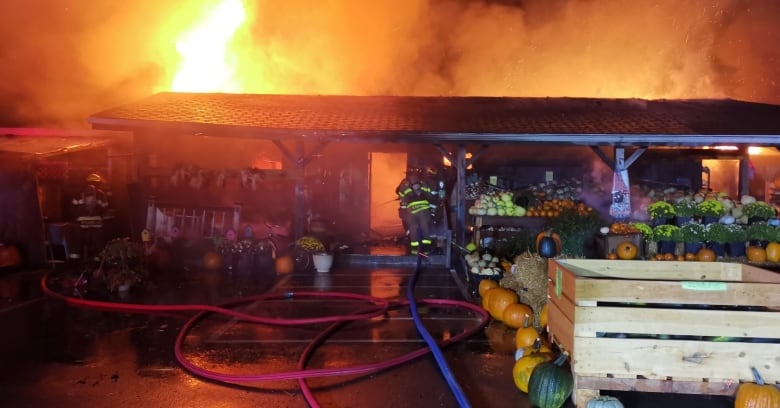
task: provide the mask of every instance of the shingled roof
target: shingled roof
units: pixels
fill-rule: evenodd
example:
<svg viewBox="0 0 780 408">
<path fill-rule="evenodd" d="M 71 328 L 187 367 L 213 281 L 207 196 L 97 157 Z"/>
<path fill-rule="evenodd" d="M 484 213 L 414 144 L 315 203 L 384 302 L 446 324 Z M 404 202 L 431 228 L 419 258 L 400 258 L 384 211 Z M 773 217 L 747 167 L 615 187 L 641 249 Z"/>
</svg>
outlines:
<svg viewBox="0 0 780 408">
<path fill-rule="evenodd" d="M 87 121 L 96 129 L 143 131 L 152 129 L 219 136 L 287 140 L 312 140 L 364 142 L 435 143 L 555 143 L 585 145 L 696 146 L 723 144 L 780 146 L 780 106 L 730 100 L 664 100 L 565 98 L 355 96 L 272 95 L 195 93 L 159 93 L 136 102 L 94 114 Z"/>
</svg>

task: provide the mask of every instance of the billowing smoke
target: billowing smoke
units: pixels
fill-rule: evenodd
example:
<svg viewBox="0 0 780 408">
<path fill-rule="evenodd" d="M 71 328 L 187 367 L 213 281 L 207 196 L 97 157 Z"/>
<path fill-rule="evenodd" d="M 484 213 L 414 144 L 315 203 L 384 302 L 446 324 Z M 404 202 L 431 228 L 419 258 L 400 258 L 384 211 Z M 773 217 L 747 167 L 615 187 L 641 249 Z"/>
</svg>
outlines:
<svg viewBox="0 0 780 408">
<path fill-rule="evenodd" d="M 243 51 L 237 56 L 238 74 L 246 84 L 244 92 L 269 93 L 344 94 L 632 97 L 643 98 L 730 98 L 780 104 L 780 51 L 772 45 L 780 42 L 780 2 L 758 0 L 658 1 L 584 0 L 500 0 L 486 1 L 454 0 L 348 0 L 321 2 L 306 0 L 244 0 L 249 15 L 237 41 Z M 86 126 L 85 119 L 91 113 L 168 89 L 177 66 L 176 39 L 196 22 L 203 8 L 219 0 L 176 2 L 145 0 L 118 2 L 111 0 L 37 0 L 0 2 L 0 34 L 5 40 L 0 52 L 0 125 Z"/>
</svg>

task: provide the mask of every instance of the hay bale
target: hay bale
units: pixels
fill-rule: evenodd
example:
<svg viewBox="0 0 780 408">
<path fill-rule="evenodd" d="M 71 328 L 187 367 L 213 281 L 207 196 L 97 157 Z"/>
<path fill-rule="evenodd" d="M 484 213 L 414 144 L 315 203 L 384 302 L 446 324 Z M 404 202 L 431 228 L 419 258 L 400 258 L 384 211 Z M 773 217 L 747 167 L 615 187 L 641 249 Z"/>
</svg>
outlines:
<svg viewBox="0 0 780 408">
<path fill-rule="evenodd" d="M 543 307 L 547 302 L 548 279 L 547 274 L 547 259 L 541 257 L 536 254 L 526 252 L 515 257 L 514 264 L 510 273 L 504 275 L 500 283 L 502 287 L 513 289 L 518 293 L 519 301 L 531 307 L 534 313 L 534 323 L 537 329 L 542 330 L 539 324 L 540 320 L 540 314 Z"/>
</svg>

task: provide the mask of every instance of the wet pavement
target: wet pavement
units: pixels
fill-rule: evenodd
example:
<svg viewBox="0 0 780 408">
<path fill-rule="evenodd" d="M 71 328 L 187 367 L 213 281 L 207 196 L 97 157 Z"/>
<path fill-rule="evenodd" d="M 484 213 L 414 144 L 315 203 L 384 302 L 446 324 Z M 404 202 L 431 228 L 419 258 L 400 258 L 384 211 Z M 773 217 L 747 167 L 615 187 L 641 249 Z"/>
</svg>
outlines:
<svg viewBox="0 0 780 408">
<path fill-rule="evenodd" d="M 41 295 L 37 282 L 46 271 L 4 272 L 0 321 L 7 332 L 1 337 L 0 406 L 7 407 L 294 407 L 309 407 L 296 380 L 242 381 L 238 383 L 216 382 L 184 368 L 173 353 L 177 336 L 193 313 L 137 314 L 74 307 Z M 283 294 L 290 292 L 342 292 L 369 295 L 390 300 L 403 300 L 415 265 L 407 259 L 388 254 L 378 262 L 367 258 L 338 263 L 330 273 L 302 272 L 278 276 L 267 272 L 254 289 L 238 291 L 224 274 L 187 268 L 158 276 L 151 287 L 133 291 L 125 298 L 99 293 L 85 293 L 84 298 L 110 300 L 123 304 L 141 303 L 151 305 L 190 304 L 218 304 L 259 293 Z M 184 357 L 198 368 L 232 376 L 258 376 L 295 370 L 300 355 L 326 325 L 279 327 L 246 322 L 230 316 L 208 315 L 187 333 L 182 348 Z M 428 354 L 407 363 L 370 374 L 312 378 L 306 381 L 318 403 L 324 407 L 396 407 L 400 406 L 453 407 L 458 406 L 432 356 Z M 310 369 L 326 369 L 378 363 L 425 347 L 413 324 L 408 308 L 395 308 L 380 316 L 346 324 L 314 352 L 305 366 Z M 516 389 L 510 376 L 514 358 L 509 351 L 494 348 L 481 329 L 476 335 L 443 349 L 448 364 L 473 407 L 530 407 L 527 397 Z M 314 298 L 257 300 L 251 298 L 231 308 L 254 315 L 292 318 L 347 314 L 366 307 L 365 301 Z M 415 298 L 468 300 L 468 291 L 461 278 L 445 267 L 425 264 L 415 287 Z M 418 310 L 427 328 L 435 338 L 448 339 L 479 324 L 477 315 L 467 310 L 421 305 Z M 732 407 L 730 398 L 610 392 L 620 397 L 626 407 Z M 65 289 L 58 277 L 71 275 L 60 269 L 52 274 L 54 288 L 72 294 L 72 289 Z"/>
</svg>

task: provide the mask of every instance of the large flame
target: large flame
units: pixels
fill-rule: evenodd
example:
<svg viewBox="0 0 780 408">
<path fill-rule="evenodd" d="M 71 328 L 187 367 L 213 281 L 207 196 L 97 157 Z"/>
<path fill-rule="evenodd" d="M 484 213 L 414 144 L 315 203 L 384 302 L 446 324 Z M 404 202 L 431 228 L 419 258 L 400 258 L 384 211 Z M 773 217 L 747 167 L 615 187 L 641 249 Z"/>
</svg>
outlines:
<svg viewBox="0 0 780 408">
<path fill-rule="evenodd" d="M 176 49 L 182 57 L 181 63 L 173 79 L 172 90 L 177 91 L 204 92 L 226 92 L 235 93 L 241 91 L 241 85 L 235 76 L 237 60 L 231 48 L 231 43 L 236 33 L 246 19 L 246 14 L 242 0 L 222 0 L 208 15 L 205 19 L 197 24 L 195 28 L 183 35 L 176 44 Z"/>
</svg>

